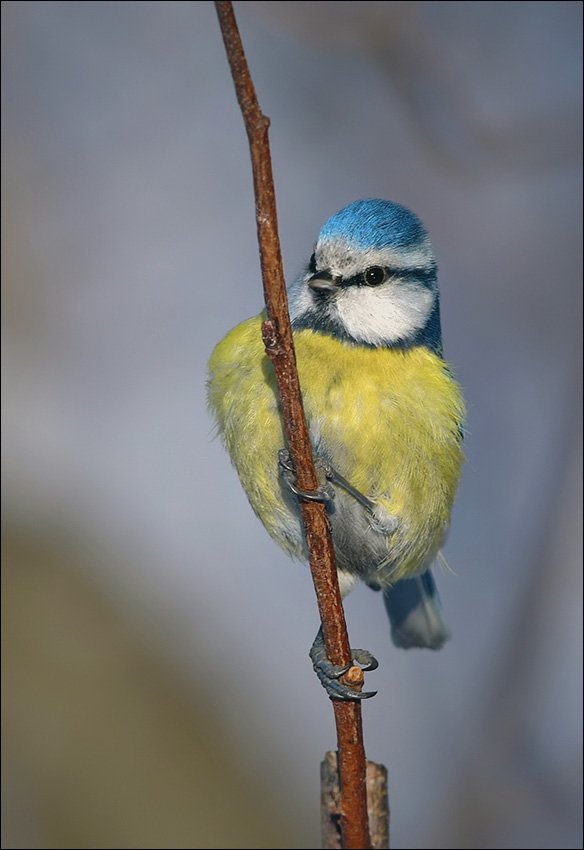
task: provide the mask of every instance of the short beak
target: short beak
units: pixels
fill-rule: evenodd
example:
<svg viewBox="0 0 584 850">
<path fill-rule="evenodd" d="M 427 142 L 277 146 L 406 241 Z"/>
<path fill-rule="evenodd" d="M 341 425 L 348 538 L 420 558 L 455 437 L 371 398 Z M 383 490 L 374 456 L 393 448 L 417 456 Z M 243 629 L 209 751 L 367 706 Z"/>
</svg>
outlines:
<svg viewBox="0 0 584 850">
<path fill-rule="evenodd" d="M 337 290 L 341 278 L 337 276 L 334 277 L 330 272 L 323 271 L 315 274 L 307 281 L 308 286 L 315 292 L 322 293 L 332 292 Z"/>
</svg>

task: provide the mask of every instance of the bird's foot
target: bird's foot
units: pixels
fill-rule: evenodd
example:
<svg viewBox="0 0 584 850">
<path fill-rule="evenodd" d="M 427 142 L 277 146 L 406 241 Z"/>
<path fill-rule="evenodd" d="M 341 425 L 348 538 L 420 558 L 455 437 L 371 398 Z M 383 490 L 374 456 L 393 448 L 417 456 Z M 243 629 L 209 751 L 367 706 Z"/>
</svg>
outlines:
<svg viewBox="0 0 584 850">
<path fill-rule="evenodd" d="M 370 698 L 376 695 L 377 691 L 365 692 L 357 690 L 349 684 L 341 681 L 341 677 L 345 675 L 354 664 L 350 664 L 343 666 L 335 665 L 327 658 L 322 629 L 318 632 L 310 651 L 310 657 L 317 676 L 330 698 L 340 700 L 361 700 Z M 360 667 L 364 671 L 370 671 L 378 668 L 378 663 L 374 656 L 366 650 L 358 649 L 351 649 L 352 658 Z"/>
<path fill-rule="evenodd" d="M 333 488 L 324 480 L 319 485 L 318 489 L 314 491 L 308 491 L 300 489 L 296 483 L 296 479 L 295 468 L 289 452 L 285 449 L 280 449 L 278 453 L 278 462 L 281 469 L 283 479 L 287 487 L 299 498 L 308 501 L 328 503 L 334 500 L 335 494 Z M 315 467 L 318 477 L 325 479 L 327 478 L 326 471 L 323 467 L 323 463 L 317 459 L 315 462 Z"/>
</svg>

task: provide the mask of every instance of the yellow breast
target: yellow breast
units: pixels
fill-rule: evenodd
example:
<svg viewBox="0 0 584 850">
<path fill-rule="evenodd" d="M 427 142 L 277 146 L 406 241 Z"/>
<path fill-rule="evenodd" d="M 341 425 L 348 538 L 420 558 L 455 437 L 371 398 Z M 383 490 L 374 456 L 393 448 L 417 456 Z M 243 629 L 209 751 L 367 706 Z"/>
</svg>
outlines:
<svg viewBox="0 0 584 850">
<path fill-rule="evenodd" d="M 399 529 L 383 540 L 391 581 L 416 572 L 426 559 L 436 554 L 448 523 L 462 463 L 460 431 L 465 412 L 461 394 L 444 361 L 424 347 L 404 349 L 374 348 L 347 344 L 323 334 L 304 329 L 294 335 L 305 410 L 316 454 L 322 453 L 351 484 L 399 519 Z M 261 315 L 236 326 L 216 348 L 210 360 L 209 402 L 229 452 L 254 510 L 280 545 L 298 555 L 297 520 L 284 505 L 277 466 L 277 452 L 284 444 L 272 367 L 264 353 L 261 332 Z"/>
</svg>

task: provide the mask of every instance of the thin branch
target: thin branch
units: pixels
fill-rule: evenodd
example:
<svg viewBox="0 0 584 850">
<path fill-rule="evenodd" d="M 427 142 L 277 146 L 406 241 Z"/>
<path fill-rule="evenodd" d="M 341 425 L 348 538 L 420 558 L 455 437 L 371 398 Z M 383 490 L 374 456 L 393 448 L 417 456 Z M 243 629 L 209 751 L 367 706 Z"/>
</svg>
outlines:
<svg viewBox="0 0 584 850">
<path fill-rule="evenodd" d="M 218 0 L 215 4 L 231 70 L 250 145 L 256 206 L 256 217 L 261 266 L 267 314 L 262 330 L 266 351 L 274 366 L 280 399 L 282 420 L 288 446 L 294 464 L 298 488 L 314 492 L 318 485 L 299 384 L 278 235 L 275 197 L 268 137 L 269 119 L 261 112 L 243 49 L 231 3 Z M 337 575 L 329 522 L 324 504 L 300 501 L 305 530 L 310 564 L 328 657 L 334 664 L 345 665 L 352 661 Z M 360 704 L 356 701 L 341 702 L 333 699 L 336 724 L 341 790 L 341 825 L 344 849 L 349 850 L 366 850 L 371 847 L 367 814 L 365 757 Z M 359 668 L 352 668 L 347 675 L 353 683 L 363 681 Z"/>
</svg>

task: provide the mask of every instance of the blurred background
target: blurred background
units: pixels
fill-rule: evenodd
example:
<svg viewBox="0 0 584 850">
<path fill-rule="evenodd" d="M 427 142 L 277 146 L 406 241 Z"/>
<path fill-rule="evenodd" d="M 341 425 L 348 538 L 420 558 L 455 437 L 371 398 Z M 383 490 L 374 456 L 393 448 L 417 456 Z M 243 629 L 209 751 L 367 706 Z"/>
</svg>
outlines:
<svg viewBox="0 0 584 850">
<path fill-rule="evenodd" d="M 233 325 L 262 308 L 248 148 L 211 2 L 4 2 L 3 19 L 3 174 L 4 848 L 313 848 L 319 846 L 319 761 L 335 745 L 332 711 L 307 659 L 318 620 L 309 572 L 276 549 L 254 516 L 210 424 L 205 401 L 206 361 L 213 346 Z M 576 2 L 239 2 L 235 7 L 262 107 L 272 120 L 271 137 L 284 259 L 289 279 L 302 268 L 324 219 L 352 200 L 374 196 L 400 201 L 417 212 L 430 230 L 440 269 L 445 349 L 468 400 L 467 462 L 445 554 L 452 569 L 437 576 L 454 638 L 440 654 L 393 649 L 381 600 L 362 586 L 345 603 L 352 643 L 373 650 L 382 665 L 367 681 L 380 694 L 363 708 L 367 756 L 388 766 L 393 848 L 581 848 L 581 615 L 581 4 Z"/>
</svg>

